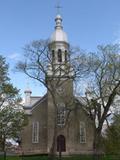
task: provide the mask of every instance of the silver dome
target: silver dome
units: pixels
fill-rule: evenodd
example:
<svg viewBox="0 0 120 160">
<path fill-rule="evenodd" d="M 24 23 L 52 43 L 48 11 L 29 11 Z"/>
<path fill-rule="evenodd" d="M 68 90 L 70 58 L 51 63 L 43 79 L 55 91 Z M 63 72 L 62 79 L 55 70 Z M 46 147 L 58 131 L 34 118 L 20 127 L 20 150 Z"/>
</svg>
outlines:
<svg viewBox="0 0 120 160">
<path fill-rule="evenodd" d="M 50 43 L 58 41 L 56 42 L 64 42 L 68 43 L 67 34 L 63 31 L 62 22 L 62 17 L 59 15 L 57 15 L 55 19 L 56 24 L 55 29 L 55 30 L 51 36 L 50 41 Z"/>
</svg>

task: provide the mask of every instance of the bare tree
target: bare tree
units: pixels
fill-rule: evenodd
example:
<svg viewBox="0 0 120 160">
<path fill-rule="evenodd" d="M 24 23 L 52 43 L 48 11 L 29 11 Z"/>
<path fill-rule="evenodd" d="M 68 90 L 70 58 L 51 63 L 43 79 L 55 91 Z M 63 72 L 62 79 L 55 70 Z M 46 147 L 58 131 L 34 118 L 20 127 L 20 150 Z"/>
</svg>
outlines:
<svg viewBox="0 0 120 160">
<path fill-rule="evenodd" d="M 58 101 L 62 101 L 65 105 L 66 106 L 65 108 L 67 112 L 66 119 L 66 124 L 69 115 L 73 108 L 69 107 L 73 104 L 73 95 L 69 93 L 71 92 L 72 93 L 68 88 L 66 93 L 59 94 L 60 92 L 60 88 L 61 86 L 65 87 L 65 85 L 74 79 L 74 72 L 70 62 L 70 56 L 71 52 L 67 51 L 65 57 L 66 55 L 64 62 L 58 63 L 57 64 L 55 60 L 55 56 L 50 49 L 49 42 L 46 40 L 41 40 L 37 41 L 34 41 L 30 44 L 25 46 L 24 51 L 25 51 L 24 60 L 25 61 L 22 61 L 18 62 L 17 67 L 16 67 L 18 71 L 20 71 L 24 73 L 31 78 L 38 81 L 46 87 L 48 92 L 47 93 L 51 100 L 54 106 L 54 132 L 52 145 L 50 149 L 50 157 L 52 157 L 52 159 L 56 152 L 55 148 L 56 144 L 57 128 L 57 113 Z M 59 89 L 59 93 L 58 91 Z M 69 106 L 68 104 L 69 102 Z"/>
<path fill-rule="evenodd" d="M 119 45 L 108 45 L 104 46 L 98 46 L 98 51 L 95 53 L 91 53 L 87 55 L 87 59 L 86 63 L 89 67 L 89 75 L 87 72 L 86 80 L 88 83 L 88 88 L 87 86 L 86 91 L 85 95 L 86 95 L 87 106 L 84 106 L 89 116 L 93 122 L 94 126 L 94 141 L 93 145 L 94 151 L 95 154 L 101 152 L 101 137 L 103 126 L 105 122 L 111 114 L 111 110 L 113 109 L 113 103 L 115 106 L 116 99 L 120 94 L 120 50 Z M 76 82 L 79 83 L 79 81 Z"/>
</svg>

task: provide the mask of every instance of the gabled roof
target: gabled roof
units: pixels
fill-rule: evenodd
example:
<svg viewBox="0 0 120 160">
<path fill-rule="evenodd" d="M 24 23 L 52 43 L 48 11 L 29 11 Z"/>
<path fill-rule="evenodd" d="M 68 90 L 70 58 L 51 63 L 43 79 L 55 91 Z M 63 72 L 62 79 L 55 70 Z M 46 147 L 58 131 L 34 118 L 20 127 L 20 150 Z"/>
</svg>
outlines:
<svg viewBox="0 0 120 160">
<path fill-rule="evenodd" d="M 47 94 L 46 94 L 42 97 L 35 96 L 34 98 L 32 95 L 31 100 L 32 102 L 30 106 L 24 106 L 23 109 L 24 107 L 25 112 L 27 115 L 31 115 L 33 110 L 38 106 L 44 101 L 46 100 L 47 96 Z"/>
<path fill-rule="evenodd" d="M 43 102 L 43 101 L 47 96 L 47 95 L 46 93 L 43 97 L 37 96 L 33 96 L 29 97 L 31 98 L 31 104 L 28 106 L 24 106 L 24 109 L 32 109 L 37 105 L 42 102 Z M 87 105 L 86 97 L 80 97 L 82 96 L 78 97 L 75 97 L 75 98 L 80 104 L 84 106 Z"/>
<path fill-rule="evenodd" d="M 41 103 L 45 100 L 46 100 L 47 96 L 47 94 L 46 94 L 42 97 L 40 97 L 42 98 L 37 101 L 35 101 L 37 102 L 33 104 L 32 109 L 33 110 Z"/>
<path fill-rule="evenodd" d="M 32 111 L 45 100 L 47 99 L 47 95 L 46 93 L 43 97 L 37 96 L 33 96 L 29 97 L 31 98 L 31 104 L 28 106 L 24 106 L 24 109 L 27 110 L 31 110 Z M 87 112 L 86 107 L 84 107 L 88 104 L 87 103 L 86 97 L 78 96 L 80 97 L 75 97 L 76 102 L 80 104 L 80 107 L 81 105 L 83 109 Z"/>
<path fill-rule="evenodd" d="M 30 99 L 30 105 L 26 106 L 24 103 L 24 108 L 25 110 L 29 109 L 33 109 L 32 108 L 37 102 L 41 100 L 42 97 L 38 96 L 31 96 Z"/>
<path fill-rule="evenodd" d="M 75 97 L 76 101 L 82 106 L 80 106 L 87 115 L 89 115 L 89 113 L 86 107 L 87 105 L 87 101 L 86 97 L 80 97 L 82 96 L 78 97 Z"/>
<path fill-rule="evenodd" d="M 81 105 L 86 106 L 87 105 L 87 101 L 86 97 L 79 96 L 81 97 L 75 97 L 76 101 L 77 99 L 78 101 Z"/>
<path fill-rule="evenodd" d="M 37 102 L 40 100 L 41 100 L 42 97 L 38 96 L 31 96 L 31 106 L 32 106 Z"/>
</svg>

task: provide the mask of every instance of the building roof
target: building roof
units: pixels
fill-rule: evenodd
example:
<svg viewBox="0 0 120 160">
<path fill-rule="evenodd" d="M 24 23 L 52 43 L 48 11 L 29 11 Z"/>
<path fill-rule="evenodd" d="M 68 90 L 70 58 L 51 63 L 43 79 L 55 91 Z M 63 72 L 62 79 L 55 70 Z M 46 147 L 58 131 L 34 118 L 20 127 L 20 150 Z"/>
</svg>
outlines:
<svg viewBox="0 0 120 160">
<path fill-rule="evenodd" d="M 88 105 L 87 104 L 87 102 L 86 97 L 78 96 L 80 97 L 75 97 L 79 102 L 81 104 L 84 106 Z"/>
<path fill-rule="evenodd" d="M 33 109 L 34 107 L 35 106 L 40 103 L 46 98 L 47 94 L 46 93 L 43 97 L 35 96 L 31 96 L 30 99 L 31 97 L 31 102 L 30 106 L 24 106 L 24 109 Z M 75 98 L 80 104 L 84 106 L 87 105 L 86 98 L 84 97 L 79 96 L 81 97 L 75 97 Z"/>
<path fill-rule="evenodd" d="M 25 111 L 27 109 L 32 109 L 32 108 L 37 102 L 41 100 L 42 97 L 38 96 L 31 96 L 30 99 L 30 105 L 28 106 L 27 107 L 24 103 L 24 107 Z"/>
</svg>

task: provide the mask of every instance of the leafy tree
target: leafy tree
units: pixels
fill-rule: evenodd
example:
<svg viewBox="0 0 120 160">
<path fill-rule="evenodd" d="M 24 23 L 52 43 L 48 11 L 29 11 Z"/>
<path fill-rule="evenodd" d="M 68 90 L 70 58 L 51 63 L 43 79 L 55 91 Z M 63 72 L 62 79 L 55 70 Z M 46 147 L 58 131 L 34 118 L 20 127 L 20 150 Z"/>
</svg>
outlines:
<svg viewBox="0 0 120 160">
<path fill-rule="evenodd" d="M 106 153 L 111 154 L 119 154 L 120 152 L 120 114 L 118 113 L 114 115 L 112 124 L 106 129 L 106 135 L 104 139 L 105 145 L 105 149 Z"/>
<path fill-rule="evenodd" d="M 14 99 L 18 100 L 19 102 L 21 99 L 18 93 L 20 91 L 16 89 L 18 88 L 13 87 L 13 86 L 10 82 L 10 78 L 8 76 L 8 64 L 6 64 L 5 58 L 1 56 L 0 57 L 0 109 L 3 105 L 4 106 L 5 103 L 11 101 L 11 102 L 15 100 Z"/>
<path fill-rule="evenodd" d="M 10 138 L 16 139 L 20 134 L 20 132 L 25 125 L 27 124 L 27 120 L 24 113 L 22 109 L 17 106 L 16 107 L 14 106 L 11 107 L 11 104 L 7 104 L 7 105 L 0 109 L 0 129 L 1 141 L 0 142 L 1 146 L 1 150 L 5 152 L 6 152 L 6 140 L 8 139 L 12 139 Z"/>
<path fill-rule="evenodd" d="M 116 100 L 116 97 L 119 96 L 120 92 L 120 49 L 119 45 L 108 45 L 104 46 L 98 46 L 98 51 L 95 53 L 91 53 L 85 56 L 89 57 L 86 62 L 86 64 L 90 69 L 85 78 L 88 83 L 85 94 L 86 96 L 87 107 L 84 107 L 86 110 L 89 116 L 93 122 L 94 128 L 94 144 L 93 142 L 94 153 L 96 154 L 101 152 L 101 139 L 102 141 L 101 135 L 104 122 L 107 121 L 107 120 L 111 113 L 110 111 L 115 104 Z"/>
<path fill-rule="evenodd" d="M 6 145 L 6 139 L 11 138 L 15 138 L 25 124 L 25 116 L 22 110 L 21 108 L 20 110 L 20 105 L 21 99 L 19 94 L 19 90 L 13 86 L 10 82 L 10 78 L 8 76 L 8 65 L 6 64 L 5 57 L 4 59 L 1 55 L 0 57 L 0 145 L 3 152 L 4 150 L 4 158 L 6 158 L 6 148 L 5 143 Z"/>
</svg>

